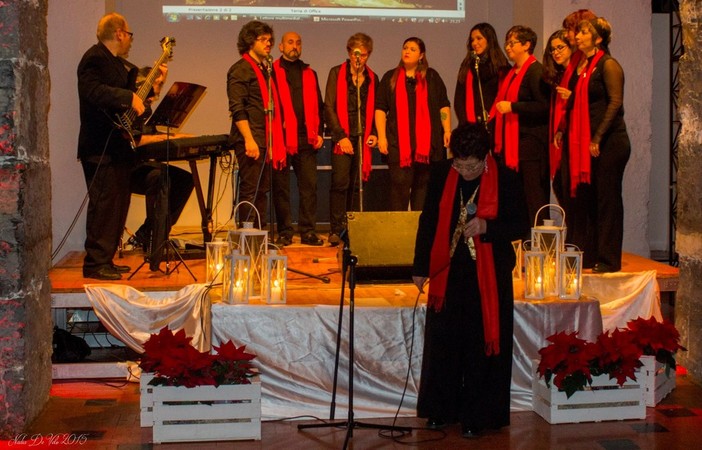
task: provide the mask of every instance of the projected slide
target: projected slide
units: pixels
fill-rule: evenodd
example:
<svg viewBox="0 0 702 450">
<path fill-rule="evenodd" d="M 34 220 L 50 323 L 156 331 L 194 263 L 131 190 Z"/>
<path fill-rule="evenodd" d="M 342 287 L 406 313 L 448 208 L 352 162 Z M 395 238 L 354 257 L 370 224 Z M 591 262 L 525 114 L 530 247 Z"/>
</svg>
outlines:
<svg viewBox="0 0 702 450">
<path fill-rule="evenodd" d="M 299 1 L 261 0 L 184 0 L 165 2 L 161 9 L 167 22 L 200 21 L 247 21 L 252 20 L 275 21 L 352 22 L 374 21 L 404 23 L 462 23 L 465 17 L 464 0 L 436 0 L 420 1 L 398 0 L 313 0 Z"/>
</svg>

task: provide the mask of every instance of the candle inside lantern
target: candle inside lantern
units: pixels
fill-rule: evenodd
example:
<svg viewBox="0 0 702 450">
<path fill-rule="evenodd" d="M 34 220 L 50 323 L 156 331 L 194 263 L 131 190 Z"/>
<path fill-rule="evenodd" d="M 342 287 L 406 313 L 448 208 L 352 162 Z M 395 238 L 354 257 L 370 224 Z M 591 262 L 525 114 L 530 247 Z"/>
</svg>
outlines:
<svg viewBox="0 0 702 450">
<path fill-rule="evenodd" d="M 273 285 L 271 291 L 271 302 L 274 303 L 279 303 L 281 300 L 281 288 L 279 280 L 277 280 L 277 279 L 273 281 Z"/>
</svg>

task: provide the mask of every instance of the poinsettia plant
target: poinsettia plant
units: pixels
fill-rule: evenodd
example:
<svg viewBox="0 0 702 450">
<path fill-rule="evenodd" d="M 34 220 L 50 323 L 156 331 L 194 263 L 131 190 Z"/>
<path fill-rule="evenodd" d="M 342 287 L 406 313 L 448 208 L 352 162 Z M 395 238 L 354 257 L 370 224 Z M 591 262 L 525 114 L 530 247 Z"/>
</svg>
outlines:
<svg viewBox="0 0 702 450">
<path fill-rule="evenodd" d="M 686 348 L 679 344 L 680 336 L 678 331 L 672 323 L 665 320 L 659 322 L 653 317 L 646 319 L 640 317 L 627 323 L 627 327 L 634 336 L 634 341 L 641 349 L 644 355 L 654 356 L 657 361 L 666 365 L 666 375 L 672 369 L 676 369 L 676 363 L 674 355 L 678 350 L 686 351 Z"/>
<path fill-rule="evenodd" d="M 211 385 L 250 384 L 250 378 L 255 375 L 254 366 L 251 362 L 257 355 L 245 351 L 247 346 L 236 347 L 231 340 L 218 347 L 214 346 L 215 353 L 201 352 L 191 345 L 192 337 L 187 337 L 183 329 L 174 333 L 167 327 L 163 327 L 158 334 L 152 334 L 144 344 L 144 354 L 139 365 L 144 372 L 154 372 L 154 379 L 148 384 L 155 385 L 178 386 L 192 387 L 204 385 Z"/>
<path fill-rule="evenodd" d="M 562 331 L 546 338 L 552 344 L 539 350 L 541 358 L 537 371 L 544 379 L 548 387 L 552 379 L 554 385 L 560 390 L 565 392 L 568 397 L 572 396 L 576 391 L 581 390 L 592 381 L 590 362 L 595 356 L 595 344 L 577 337 L 577 332 L 569 333 Z"/>
<path fill-rule="evenodd" d="M 613 332 L 605 332 L 599 335 L 595 344 L 595 358 L 590 361 L 592 375 L 599 375 L 608 374 L 610 379 L 616 378 L 617 382 L 620 386 L 626 382 L 627 378 L 636 381 L 635 370 L 643 365 L 640 360 L 642 353 L 640 348 L 636 343 L 633 334 L 628 330 L 615 329 Z"/>
<path fill-rule="evenodd" d="M 679 344 L 679 333 L 670 322 L 659 322 L 654 318 L 647 319 L 639 318 L 627 323 L 627 329 L 618 329 L 600 334 L 594 343 L 578 338 L 576 332 L 569 333 L 562 331 L 546 338 L 551 344 L 539 350 L 541 358 L 537 371 L 549 387 L 552 380 L 556 387 L 570 397 L 577 391 L 592 383 L 592 376 L 607 375 L 621 386 L 629 379 L 636 381 L 636 369 L 642 366 L 640 359 L 641 355 L 653 355 L 660 362 L 666 364 L 666 371 L 675 368 L 674 353 L 686 349 Z"/>
</svg>

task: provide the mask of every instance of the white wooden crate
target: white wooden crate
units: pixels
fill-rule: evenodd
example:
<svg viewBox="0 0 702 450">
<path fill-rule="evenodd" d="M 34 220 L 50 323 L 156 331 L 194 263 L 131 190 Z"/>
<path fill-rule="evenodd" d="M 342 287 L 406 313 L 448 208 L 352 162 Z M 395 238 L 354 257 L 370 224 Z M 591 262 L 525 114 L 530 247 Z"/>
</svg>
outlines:
<svg viewBox="0 0 702 450">
<path fill-rule="evenodd" d="M 153 373 L 141 372 L 140 377 L 140 427 L 153 427 L 153 387 L 148 384 L 153 378 Z"/>
<path fill-rule="evenodd" d="M 575 392 L 569 399 L 564 392 L 559 392 L 552 382 L 549 388 L 535 370 L 539 362 L 534 360 L 532 382 L 533 398 L 532 402 L 533 410 L 551 424 L 567 423 L 594 422 L 611 420 L 644 419 L 646 415 L 646 408 L 643 388 L 639 383 L 628 380 L 621 388 L 614 380 L 610 380 L 608 375 L 593 377 L 592 387 L 582 391 Z"/>
<path fill-rule="evenodd" d="M 153 426 L 153 443 L 172 442 L 246 440 L 261 440 L 261 388 L 259 376 L 252 378 L 252 384 L 212 386 L 200 386 L 192 388 L 164 386 L 148 386 L 146 396 L 142 388 L 142 408 L 141 420 L 142 426 Z M 152 411 L 144 410 L 150 400 Z"/>
<path fill-rule="evenodd" d="M 654 407 L 676 387 L 676 377 L 675 370 L 671 368 L 669 376 L 665 374 L 665 365 L 656 361 L 654 356 L 642 356 L 640 359 L 643 365 L 640 369 L 640 374 L 636 376 L 638 377 L 644 389 L 645 402 L 647 407 Z"/>
</svg>

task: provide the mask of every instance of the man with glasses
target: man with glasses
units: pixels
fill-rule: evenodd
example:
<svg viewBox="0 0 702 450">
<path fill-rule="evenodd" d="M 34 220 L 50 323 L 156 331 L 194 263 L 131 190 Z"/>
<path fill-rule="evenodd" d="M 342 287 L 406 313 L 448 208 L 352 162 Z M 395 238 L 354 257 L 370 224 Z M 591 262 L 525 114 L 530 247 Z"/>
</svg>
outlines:
<svg viewBox="0 0 702 450">
<path fill-rule="evenodd" d="M 264 228 L 266 223 L 267 195 L 270 188 L 270 177 L 268 164 L 272 163 L 274 169 L 282 169 L 287 165 L 282 125 L 281 113 L 276 86 L 272 79 L 272 59 L 270 54 L 273 42 L 273 30 L 268 24 L 258 21 L 251 21 L 243 26 L 238 36 L 237 45 L 241 58 L 230 67 L 227 76 L 227 91 L 231 118 L 230 141 L 233 144 L 239 167 L 239 202 L 249 202 L 255 206 L 259 214 L 255 213 L 249 204 L 242 204 L 238 210 L 240 222 L 255 222 L 255 227 Z M 273 117 L 268 117 L 267 112 L 272 109 Z"/>
<path fill-rule="evenodd" d="M 89 200 L 86 221 L 85 259 L 83 265 L 83 277 L 104 280 L 119 280 L 122 274 L 131 270 L 128 266 L 116 265 L 113 261 L 125 224 L 130 202 L 130 180 L 136 165 L 136 155 L 132 147 L 132 137 L 115 126 L 115 117 L 131 110 L 138 116 L 142 116 L 148 107 L 150 97 L 145 103 L 136 93 L 135 79 L 138 68 L 127 61 L 133 38 L 133 33 L 124 17 L 113 12 L 101 18 L 97 28 L 98 42 L 84 53 L 77 70 L 81 126 L 79 134 L 78 151 L 88 189 Z M 153 83 L 153 96 L 158 96 L 167 72 L 166 65 L 159 67 L 161 74 Z"/>
</svg>

